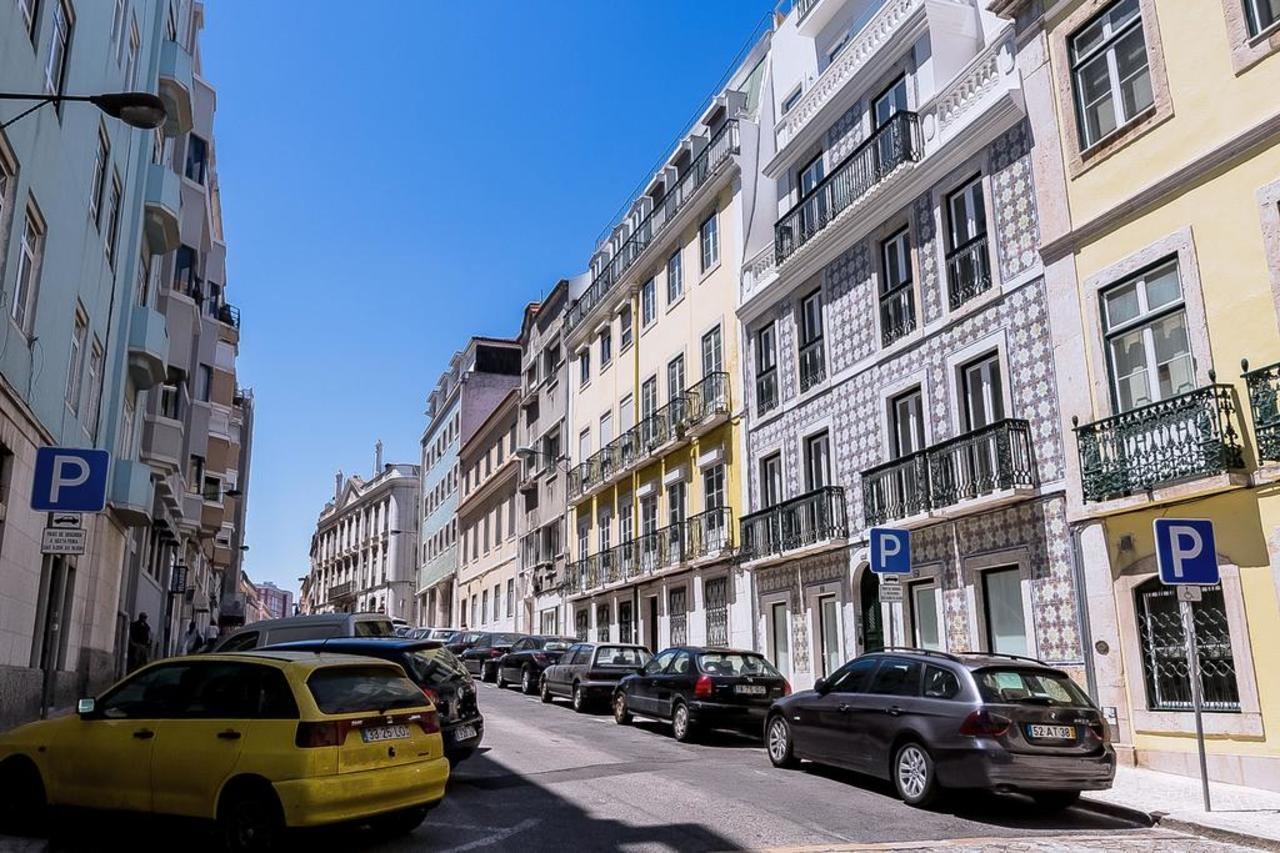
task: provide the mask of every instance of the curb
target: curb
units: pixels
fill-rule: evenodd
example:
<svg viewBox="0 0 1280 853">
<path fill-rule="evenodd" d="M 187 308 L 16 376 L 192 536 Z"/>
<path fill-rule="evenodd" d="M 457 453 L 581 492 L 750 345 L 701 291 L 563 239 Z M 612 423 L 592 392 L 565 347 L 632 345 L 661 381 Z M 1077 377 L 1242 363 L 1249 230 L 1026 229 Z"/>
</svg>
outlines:
<svg viewBox="0 0 1280 853">
<path fill-rule="evenodd" d="M 1150 812 L 1123 805 L 1082 797 L 1076 807 L 1099 814 L 1114 818 L 1138 823 L 1145 827 L 1159 827 L 1215 841 L 1265 850 L 1280 852 L 1280 839 L 1276 839 L 1253 835 L 1243 832 L 1210 826 L 1196 822 L 1169 816 L 1160 811 Z"/>
<path fill-rule="evenodd" d="M 1109 817 L 1137 823 L 1148 828 L 1156 826 L 1161 817 L 1159 813 L 1150 813 L 1143 810 L 1109 802 L 1083 797 L 1075 804 L 1079 808 Z"/>
</svg>

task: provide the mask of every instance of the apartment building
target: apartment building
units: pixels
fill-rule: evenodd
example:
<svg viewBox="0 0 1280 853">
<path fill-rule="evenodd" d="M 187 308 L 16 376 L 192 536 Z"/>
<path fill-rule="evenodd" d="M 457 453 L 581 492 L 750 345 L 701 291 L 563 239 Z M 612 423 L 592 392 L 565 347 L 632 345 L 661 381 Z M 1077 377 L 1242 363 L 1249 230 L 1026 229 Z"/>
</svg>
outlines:
<svg viewBox="0 0 1280 853">
<path fill-rule="evenodd" d="M 591 284 L 567 309 L 563 333 L 570 374 L 568 499 L 573 540 L 565 586 L 566 630 L 582 638 L 644 643 L 655 650 L 674 643 L 751 644 L 750 588 L 747 578 L 733 567 L 743 450 L 740 410 L 738 322 L 732 314 L 755 183 L 760 94 L 766 67 L 767 40 L 760 41 L 731 74 L 727 88 L 717 93 L 598 247 L 590 262 Z"/>
<path fill-rule="evenodd" d="M 1038 206 L 1032 184 L 1032 144 L 1015 57 L 1014 28 L 972 0 L 816 0 L 795 3 L 778 23 L 772 39 L 762 176 L 773 185 L 775 208 L 762 197 L 759 217 L 773 226 L 748 244 L 738 312 L 743 327 L 750 410 L 749 475 L 751 513 L 741 520 L 742 560 L 755 575 L 757 642 L 799 688 L 807 686 L 857 654 L 893 643 L 953 651 L 984 650 L 1038 656 L 1084 677 L 1075 564 L 1066 528 L 1065 471 L 1048 297 L 1038 256 Z M 878 577 L 867 568 L 867 530 L 874 526 L 911 527 L 914 571 L 902 605 L 880 604 Z"/>
<path fill-rule="evenodd" d="M 1221 582 L 1191 605 L 1199 654 L 1209 775 L 1217 780 L 1280 790 L 1280 699 L 1264 663 L 1280 637 L 1277 476 L 1280 471 L 1280 334 L 1280 118 L 1275 93 L 1280 85 L 1280 46 L 1275 5 L 1244 0 L 1189 0 L 1175 4 L 1139 0 L 1039 3 L 998 0 L 991 7 L 1016 22 L 1031 130 L 1035 139 L 1041 237 L 1060 374 L 1059 430 L 1067 439 L 1067 525 L 1081 552 L 1089 636 L 1085 637 L 1097 699 L 1115 719 L 1114 734 L 1120 759 L 1167 771 L 1198 775 L 1184 629 L 1175 592 L 1158 582 L 1152 521 L 1159 517 L 1206 518 L 1214 521 Z"/>
<path fill-rule="evenodd" d="M 418 535 L 420 468 L 412 464 L 383 463 L 381 441 L 376 443 L 374 469 L 369 480 L 355 474 L 345 479 L 340 471 L 335 477 L 335 495 L 322 509 L 311 542 L 311 612 L 374 612 L 409 621 L 414 614 L 417 566 L 416 545 Z"/>
<path fill-rule="evenodd" d="M 456 613 L 456 574 L 459 567 L 458 528 L 457 514 L 462 483 L 459 456 L 461 445 L 470 439 L 508 392 L 520 384 L 520 352 L 518 340 L 474 336 L 451 359 L 448 369 L 442 373 L 427 401 L 428 424 L 421 438 L 421 547 L 417 588 L 419 625 L 451 626 Z"/>
<path fill-rule="evenodd" d="M 267 581 L 254 584 L 261 602 L 261 606 L 266 618 L 283 618 L 294 614 L 293 595 L 291 591 L 279 588 L 275 583 Z"/>
<path fill-rule="evenodd" d="M 516 585 L 519 566 L 516 523 L 517 507 L 517 487 L 521 466 L 517 448 L 517 418 L 519 389 L 512 387 L 486 419 L 462 445 L 458 454 L 463 485 L 457 515 L 460 543 L 459 567 L 456 576 L 459 625 L 488 630 L 516 631 L 527 628 L 520 612 Z"/>
<path fill-rule="evenodd" d="M 587 284 L 581 276 L 574 287 L 567 278 L 558 282 L 541 302 L 526 305 L 519 338 L 522 355 L 522 382 L 519 399 L 517 454 L 522 458 L 518 484 L 519 508 L 516 529 L 519 545 L 519 581 L 517 586 L 524 610 L 521 623 L 528 630 L 552 635 L 563 633 L 561 580 L 565 569 L 565 530 L 567 469 L 566 440 L 569 386 L 567 361 L 562 344 L 563 317 L 572 292 L 580 292 Z"/>
</svg>

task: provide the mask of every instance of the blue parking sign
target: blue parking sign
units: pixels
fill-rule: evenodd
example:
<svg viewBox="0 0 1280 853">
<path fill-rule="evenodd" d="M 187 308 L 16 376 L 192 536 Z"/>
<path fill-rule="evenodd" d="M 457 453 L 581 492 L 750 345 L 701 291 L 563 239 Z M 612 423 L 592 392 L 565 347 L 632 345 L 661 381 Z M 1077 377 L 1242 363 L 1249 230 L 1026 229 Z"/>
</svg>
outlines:
<svg viewBox="0 0 1280 853">
<path fill-rule="evenodd" d="M 1161 582 L 1167 585 L 1215 585 L 1220 581 L 1212 520 L 1205 519 L 1176 519 L 1162 518 L 1154 520 L 1154 531 L 1159 572 Z"/>
<path fill-rule="evenodd" d="M 110 456 L 107 450 L 57 447 L 42 447 L 37 449 L 31 503 L 31 509 L 40 512 L 100 512 L 105 508 Z"/>
<path fill-rule="evenodd" d="M 871 528 L 870 533 L 870 567 L 876 574 L 911 574 L 910 535 L 908 530 L 889 528 Z"/>
</svg>

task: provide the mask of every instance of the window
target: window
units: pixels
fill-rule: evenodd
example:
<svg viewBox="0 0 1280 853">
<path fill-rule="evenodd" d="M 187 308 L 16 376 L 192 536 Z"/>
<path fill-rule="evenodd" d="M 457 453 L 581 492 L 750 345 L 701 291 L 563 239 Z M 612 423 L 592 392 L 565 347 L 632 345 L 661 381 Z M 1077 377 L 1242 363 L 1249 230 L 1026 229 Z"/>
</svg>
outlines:
<svg viewBox="0 0 1280 853">
<path fill-rule="evenodd" d="M 585 386 L 589 383 L 591 374 L 590 359 L 590 348 L 584 348 L 579 355 L 580 381 L 580 387 Z"/>
<path fill-rule="evenodd" d="M 596 638 L 598 642 L 608 642 L 610 638 L 610 608 L 608 604 L 599 604 L 596 610 Z"/>
<path fill-rule="evenodd" d="M 650 278 L 642 285 L 640 297 L 641 305 L 641 320 L 642 328 L 646 328 L 656 320 L 656 284 L 654 278 Z"/>
<path fill-rule="evenodd" d="M 708 511 L 725 507 L 725 466 L 721 463 L 707 468 L 703 470 L 704 509 Z"/>
<path fill-rule="evenodd" d="M 222 498 L 221 481 L 215 477 L 205 476 L 203 482 L 203 490 L 202 497 L 205 502 L 220 503 Z"/>
<path fill-rule="evenodd" d="M 620 432 L 624 433 L 634 425 L 634 399 L 632 394 L 627 394 L 621 398 L 619 405 Z"/>
<path fill-rule="evenodd" d="M 500 543 L 503 537 L 503 521 L 502 508 L 498 507 L 494 513 L 494 538 L 495 546 Z"/>
<path fill-rule="evenodd" d="M 180 419 L 181 413 L 181 393 L 175 379 L 171 379 L 161 387 L 160 414 L 164 417 L 174 420 Z"/>
<path fill-rule="evenodd" d="M 88 366 L 88 397 L 85 415 L 89 434 L 96 439 L 99 419 L 99 404 L 103 379 L 104 355 L 103 348 L 95 336 L 90 351 L 90 356 Z"/>
<path fill-rule="evenodd" d="M 769 635 L 772 663 L 785 677 L 790 677 L 791 672 L 789 646 L 787 604 L 783 600 L 769 604 Z"/>
<path fill-rule="evenodd" d="M 204 185 L 205 179 L 207 152 L 207 142 L 194 134 L 189 134 L 186 154 L 185 177 Z"/>
<path fill-rule="evenodd" d="M 602 449 L 606 447 L 613 439 L 612 412 L 608 412 L 600 417 L 599 426 L 599 442 Z"/>
<path fill-rule="evenodd" d="M 702 336 L 701 345 L 702 376 L 705 378 L 724 371 L 721 327 L 717 326 Z"/>
<path fill-rule="evenodd" d="M 681 252 L 678 250 L 668 258 L 666 269 L 667 289 L 667 305 L 673 304 L 683 296 L 683 282 Z"/>
<path fill-rule="evenodd" d="M 87 316 L 80 307 L 76 309 L 74 320 L 73 335 L 71 341 L 66 384 L 65 389 L 65 400 L 73 413 L 78 412 L 79 407 L 81 378 L 83 370 L 88 326 Z"/>
<path fill-rule="evenodd" d="M 885 91 L 874 100 L 872 112 L 873 125 L 877 129 L 886 125 L 892 116 L 907 109 L 907 85 L 905 76 L 899 78 L 887 87 Z"/>
<path fill-rule="evenodd" d="M 113 174 L 110 197 L 107 210 L 108 217 L 104 236 L 106 257 L 109 265 L 114 266 L 116 255 L 121 212 L 122 190 L 121 182 L 118 174 Z"/>
<path fill-rule="evenodd" d="M 683 481 L 677 481 L 667 486 L 666 490 L 667 494 L 668 522 L 669 526 L 675 531 L 682 525 L 685 519 L 686 485 Z"/>
<path fill-rule="evenodd" d="M 619 501 L 619 513 L 618 517 L 619 537 L 619 543 L 626 543 L 631 541 L 633 537 L 633 510 L 630 495 L 624 495 Z"/>
<path fill-rule="evenodd" d="M 868 692 L 872 694 L 898 696 L 918 696 L 920 688 L 921 665 L 919 661 L 896 658 L 884 658 L 876 672 Z"/>
<path fill-rule="evenodd" d="M 175 258 L 173 289 L 185 295 L 194 297 L 196 288 L 196 269 L 198 262 L 198 257 L 195 249 L 182 244 L 177 250 Z"/>
<path fill-rule="evenodd" d="M 481 591 L 481 598 L 480 617 L 482 621 L 482 624 L 488 622 L 489 608 L 489 594 L 487 589 Z"/>
<path fill-rule="evenodd" d="M 667 380 L 668 402 L 676 400 L 685 391 L 685 366 L 683 354 L 677 356 L 668 363 L 667 370 Z"/>
<path fill-rule="evenodd" d="M 886 347 L 915 329 L 915 314 L 909 232 L 906 227 L 881 243 L 881 257 L 883 268 L 880 290 L 880 313 L 882 345 Z"/>
<path fill-rule="evenodd" d="M 1029 651 L 1024 616 L 1020 570 L 1016 567 L 983 572 L 982 581 L 988 650 L 1005 654 L 1028 655 Z"/>
<path fill-rule="evenodd" d="M 501 588 L 500 584 L 495 584 L 493 588 L 493 594 L 492 601 L 493 609 L 492 613 L 494 621 L 498 621 L 501 617 Z"/>
<path fill-rule="evenodd" d="M 764 509 L 780 503 L 783 494 L 781 460 L 781 452 L 776 452 L 761 460 L 760 467 L 761 496 Z"/>
<path fill-rule="evenodd" d="M 1154 100 L 1144 34 L 1138 0 L 1119 0 L 1069 38 L 1070 58 L 1082 149 L 1092 146 L 1151 107 Z"/>
<path fill-rule="evenodd" d="M 820 651 L 822 670 L 821 675 L 826 678 L 838 669 L 843 659 L 841 647 L 838 601 L 835 595 L 819 596 L 818 604 Z"/>
<path fill-rule="evenodd" d="M 799 352 L 800 372 L 800 390 L 805 392 L 826 378 L 823 345 L 823 328 L 821 291 L 817 290 L 805 297 L 801 303 L 800 342 Z"/>
<path fill-rule="evenodd" d="M 830 676 L 829 685 L 829 691 L 837 693 L 861 693 L 867 691 L 872 677 L 880 663 L 880 659 L 876 657 L 861 657 L 850 662 Z"/>
<path fill-rule="evenodd" d="M 590 430 L 588 426 L 579 432 L 579 450 L 578 462 L 586 461 L 590 454 Z"/>
<path fill-rule="evenodd" d="M 599 340 L 600 358 L 601 371 L 611 363 L 612 355 L 612 342 L 611 329 L 607 327 L 600 332 Z"/>
<path fill-rule="evenodd" d="M 938 617 L 939 591 L 934 583 L 912 584 L 910 599 L 912 620 L 914 632 L 914 644 L 920 649 L 943 650 Z"/>
<path fill-rule="evenodd" d="M 923 694 L 925 698 L 936 699 L 954 699 L 960 694 L 961 690 L 960 682 L 955 674 L 950 670 L 930 664 L 926 664 L 924 672 L 924 683 Z"/>
<path fill-rule="evenodd" d="M 141 254 L 138 267 L 136 301 L 139 306 L 148 306 L 150 299 L 152 263 L 152 255 L 144 248 Z"/>
<path fill-rule="evenodd" d="M 877 167 L 886 174 L 902 161 L 909 145 L 905 125 L 892 121 L 894 115 L 907 110 L 907 82 L 905 76 L 899 78 L 893 83 L 873 102 L 872 109 L 873 126 L 876 131 L 876 152 L 878 160 Z"/>
<path fill-rule="evenodd" d="M 966 431 L 975 431 L 1004 419 L 1002 388 L 998 357 L 994 352 L 960 368 L 964 399 L 964 426 Z"/>
<path fill-rule="evenodd" d="M 715 212 L 700 224 L 699 236 L 701 259 L 701 272 L 706 273 L 719 263 L 718 225 Z"/>
<path fill-rule="evenodd" d="M 1273 27 L 1280 18 L 1280 0 L 1244 0 L 1250 36 L 1255 36 Z"/>
<path fill-rule="evenodd" d="M 1191 354 L 1177 262 L 1170 261 L 1102 292 L 1102 314 L 1114 404 L 1122 412 L 1188 392 L 1195 387 L 1194 362 Z"/>
<path fill-rule="evenodd" d="M 624 352 L 631 346 L 633 338 L 633 321 L 631 305 L 628 303 L 622 307 L 619 315 L 620 333 L 620 351 Z"/>
<path fill-rule="evenodd" d="M 794 91 L 787 96 L 782 102 L 780 112 L 781 116 L 787 114 L 798 102 L 802 96 L 804 90 L 798 86 Z"/>
<path fill-rule="evenodd" d="M 799 224 L 802 235 L 809 236 L 825 226 L 828 216 L 828 194 L 818 192 L 825 176 L 825 167 L 824 154 L 820 153 L 798 170 L 797 183 L 800 199 Z"/>
<path fill-rule="evenodd" d="M 119 438 L 118 455 L 122 458 L 128 459 L 132 458 L 136 432 L 136 421 L 137 400 L 136 393 L 130 383 L 126 388 L 122 410 Z"/>
<path fill-rule="evenodd" d="M 172 1 L 170 0 L 167 11 L 166 20 L 166 38 L 170 41 L 177 41 L 177 20 L 176 11 Z"/>
<path fill-rule="evenodd" d="M 1186 664 L 1186 642 L 1185 627 L 1175 589 L 1162 585 L 1157 578 L 1152 578 L 1135 588 L 1135 602 L 1148 708 L 1159 711 L 1192 711 L 1191 687 Z M 1202 600 L 1191 604 L 1195 627 L 1201 678 L 1203 708 L 1209 711 L 1225 712 L 1240 711 L 1241 704 L 1232 650 L 1230 629 L 1222 586 L 1201 587 Z"/>
<path fill-rule="evenodd" d="M 124 76 L 127 86 L 130 90 L 136 89 L 136 77 L 140 47 L 140 33 L 136 17 L 131 16 L 129 38 Z"/>
<path fill-rule="evenodd" d="M 65 0 L 60 0 L 55 5 L 53 14 L 50 49 L 45 68 L 45 90 L 48 95 L 59 95 L 63 93 L 69 57 L 69 49 L 74 18 Z"/>
<path fill-rule="evenodd" d="M 189 459 L 188 478 L 188 490 L 194 492 L 202 488 L 204 480 L 205 460 L 202 456 L 192 454 Z"/>
<path fill-rule="evenodd" d="M 756 335 L 756 402 L 758 415 L 776 407 L 778 403 L 778 388 L 776 368 L 776 335 L 774 323 L 771 323 L 758 331 Z"/>
<path fill-rule="evenodd" d="M 27 212 L 22 236 L 14 297 L 11 316 L 23 333 L 30 334 L 34 321 L 34 313 L 37 300 L 45 239 L 45 233 L 43 224 L 33 206 L 29 206 Z"/>
<path fill-rule="evenodd" d="M 829 434 L 825 430 L 804 440 L 806 491 L 813 491 L 831 485 L 831 479 L 829 451 Z"/>
<path fill-rule="evenodd" d="M 96 226 L 100 227 L 103 202 L 106 189 L 107 176 L 110 168 L 110 143 L 105 128 L 100 125 L 98 135 L 98 146 L 93 171 L 89 209 L 90 215 Z"/>
<path fill-rule="evenodd" d="M 922 451 L 925 445 L 923 410 L 921 390 L 917 387 L 890 400 L 890 412 L 892 431 L 891 449 L 893 458 L 898 459 Z"/>
<path fill-rule="evenodd" d="M 642 421 L 646 421 L 653 416 L 657 408 L 657 379 L 654 375 L 643 382 L 641 389 L 641 395 L 640 414 Z"/>
<path fill-rule="evenodd" d="M 951 309 L 955 310 L 970 299 L 990 288 L 992 283 L 987 249 L 985 207 L 981 176 L 975 178 L 947 197 L 947 209 L 949 224 L 949 251 L 947 255 L 947 270 L 950 289 L 949 302 Z"/>
<path fill-rule="evenodd" d="M 18 9 L 22 16 L 25 28 L 29 38 L 34 42 L 37 28 L 39 4 L 39 0 L 17 0 Z"/>
<path fill-rule="evenodd" d="M 199 364 L 197 370 L 196 399 L 206 402 L 210 402 L 213 377 L 213 370 L 209 365 L 203 364 Z"/>
<path fill-rule="evenodd" d="M 506 617 L 511 618 L 514 613 L 515 585 L 514 579 L 508 579 L 506 585 L 506 600 L 505 613 Z"/>
</svg>

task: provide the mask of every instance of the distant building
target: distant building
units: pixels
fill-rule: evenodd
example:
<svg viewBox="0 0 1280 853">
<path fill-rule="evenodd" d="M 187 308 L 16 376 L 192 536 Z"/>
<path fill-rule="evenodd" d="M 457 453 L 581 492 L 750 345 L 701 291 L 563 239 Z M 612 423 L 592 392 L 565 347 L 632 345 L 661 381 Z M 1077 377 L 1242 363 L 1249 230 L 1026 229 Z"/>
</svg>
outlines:
<svg viewBox="0 0 1280 853">
<path fill-rule="evenodd" d="M 293 592 L 281 589 L 272 582 L 263 582 L 255 584 L 266 618 L 282 618 L 293 615 Z"/>
</svg>

